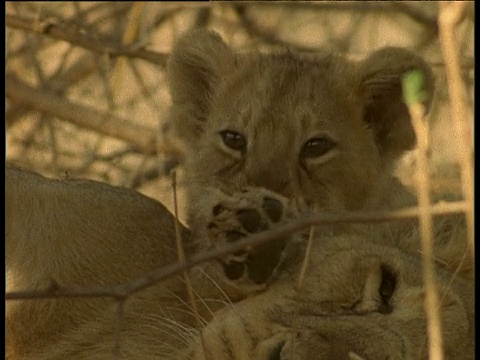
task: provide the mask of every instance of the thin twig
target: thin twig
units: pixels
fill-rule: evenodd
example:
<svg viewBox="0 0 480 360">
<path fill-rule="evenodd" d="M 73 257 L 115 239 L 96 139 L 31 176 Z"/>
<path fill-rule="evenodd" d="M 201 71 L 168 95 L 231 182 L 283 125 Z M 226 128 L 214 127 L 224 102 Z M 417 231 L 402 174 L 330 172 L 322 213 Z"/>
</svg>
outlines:
<svg viewBox="0 0 480 360">
<path fill-rule="evenodd" d="M 429 136 L 428 123 L 424 118 L 424 107 L 419 101 L 408 105 L 410 115 L 417 139 L 418 153 L 416 178 L 420 228 L 423 259 L 423 270 L 425 290 L 425 308 L 429 346 L 429 355 L 431 360 L 443 360 L 443 344 L 440 317 L 440 304 L 438 291 L 435 280 L 435 269 L 433 253 L 433 232 L 431 208 L 429 190 L 430 192 L 430 183 L 428 153 L 429 147 L 428 143 Z"/>
<path fill-rule="evenodd" d="M 301 297 L 300 293 L 302 288 L 311 254 L 311 251 L 313 244 L 315 229 L 312 225 L 310 228 L 307 245 L 305 251 L 305 253 L 300 272 L 298 278 L 296 286 L 296 295 Z M 291 338 L 292 344 L 294 344 L 299 333 L 298 321 L 300 308 L 300 303 L 297 303 L 294 310 L 293 321 L 291 329 Z M 295 346 L 291 346 L 291 355 L 292 359 L 295 358 L 294 350 Z"/>
<path fill-rule="evenodd" d="M 130 10 L 127 22 L 125 31 L 123 35 L 122 44 L 124 46 L 129 46 L 134 43 L 137 37 L 141 36 L 140 29 L 140 25 L 142 21 L 144 14 L 145 2 L 134 2 Z M 117 58 L 117 62 L 112 72 L 112 84 L 113 99 L 118 99 L 120 91 L 123 87 L 122 86 L 124 75 L 125 68 L 127 59 L 124 57 Z"/>
<path fill-rule="evenodd" d="M 166 66 L 168 54 L 160 53 L 130 46 L 124 46 L 124 45 L 92 37 L 84 31 L 71 29 L 73 27 L 59 23 L 55 20 L 48 19 L 46 20 L 40 20 L 8 14 L 6 16 L 6 26 L 10 28 L 22 30 L 37 34 L 49 36 L 51 38 L 68 42 L 73 45 L 102 54 L 107 54 L 112 57 L 124 56 L 130 58 L 141 59 L 148 62 L 162 66 Z"/>
<path fill-rule="evenodd" d="M 47 78 L 38 58 L 40 48 L 38 38 L 33 39 L 31 36 L 26 36 L 26 41 L 28 54 L 27 58 L 31 64 L 39 83 L 41 88 L 44 89 Z M 55 172 L 59 171 L 58 170 L 58 155 L 59 153 L 56 138 L 56 134 L 55 130 L 53 126 L 53 119 L 49 118 L 47 118 L 43 113 L 40 118 L 40 121 L 45 122 L 49 136 L 50 141 L 51 155 L 51 160 L 52 166 Z"/>
<path fill-rule="evenodd" d="M 83 7 L 79 6 L 78 10 L 72 18 L 72 23 L 80 23 L 87 22 L 89 17 L 96 17 L 92 25 L 104 23 L 107 18 L 110 19 L 118 18 L 124 16 L 124 13 L 129 9 L 131 5 L 127 2 L 116 2 L 114 6 L 108 2 L 100 2 L 89 7 L 85 9 L 80 9 Z M 82 2 L 75 2 L 74 4 L 82 5 Z"/>
<path fill-rule="evenodd" d="M 464 199 L 468 202 L 468 208 L 466 212 L 467 227 L 467 231 L 472 257 L 474 253 L 474 170 L 474 156 L 472 138 L 472 130 L 469 122 L 471 118 L 467 104 L 467 97 L 460 70 L 460 63 L 458 49 L 458 41 L 455 34 L 456 26 L 463 20 L 468 2 L 461 2 L 445 3 L 441 2 L 438 21 L 440 26 L 440 43 L 443 56 L 446 64 L 445 68 L 451 107 L 451 114 L 453 122 L 453 127 L 460 147 L 458 161 L 461 171 L 462 190 L 464 195 Z"/>
<path fill-rule="evenodd" d="M 314 235 L 315 231 L 315 227 L 311 226 L 309 233 L 308 240 L 305 252 L 304 259 L 302 264 L 300 273 L 298 278 L 297 287 L 297 291 L 300 291 L 306 274 L 306 272 L 310 258 L 311 251 L 313 243 Z"/>
<path fill-rule="evenodd" d="M 389 5 L 394 9 L 398 10 L 402 13 L 410 18 L 416 22 L 423 25 L 428 28 L 436 34 L 438 34 L 438 29 L 437 20 L 435 17 L 431 17 L 426 14 L 418 8 L 413 5 L 402 2 L 396 1 L 392 1 Z"/>
<path fill-rule="evenodd" d="M 389 2 L 381 1 L 323 1 L 288 1 L 276 3 L 276 2 L 261 1 L 257 3 L 251 2 L 249 3 L 259 8 L 276 7 L 281 7 L 294 10 L 304 10 L 322 12 L 331 10 L 338 12 L 343 11 L 348 12 L 369 13 L 382 12 L 380 13 L 399 12 L 387 3 Z"/>
<path fill-rule="evenodd" d="M 65 92 L 71 87 L 81 80 L 85 78 L 93 72 L 97 65 L 94 56 L 90 53 L 82 56 L 77 60 L 61 75 L 56 74 L 48 78 L 43 84 L 44 87 L 52 89 L 59 95 L 63 94 Z M 13 104 L 7 108 L 5 116 L 6 124 L 8 128 L 14 124 L 24 115 L 30 110 L 24 106 L 20 106 Z"/>
<path fill-rule="evenodd" d="M 307 51 L 311 50 L 311 47 L 303 46 L 296 44 L 291 43 L 284 40 L 279 37 L 272 31 L 262 28 L 262 26 L 257 24 L 253 19 L 249 17 L 248 12 L 248 7 L 247 5 L 236 3 L 238 4 L 234 4 L 234 9 L 242 23 L 245 30 L 253 37 L 259 38 L 267 44 L 275 46 L 281 46 L 283 47 L 288 46 L 290 49 L 298 51 Z"/>
<path fill-rule="evenodd" d="M 194 23 L 194 27 L 206 27 L 208 24 L 211 18 L 211 8 L 209 7 L 205 7 L 203 8 L 199 8 L 196 13 Z"/>
<path fill-rule="evenodd" d="M 180 225 L 178 213 L 178 201 L 177 192 L 176 173 L 175 169 L 171 174 L 172 179 L 173 201 L 174 206 L 175 226 L 175 235 L 177 247 L 178 258 L 180 262 L 186 263 L 187 261 L 184 246 L 181 235 L 180 229 Z M 185 283 L 187 290 L 188 295 L 193 311 L 196 325 L 198 329 L 202 329 L 202 322 L 201 322 L 196 299 L 190 277 L 187 268 L 182 273 Z M 205 344 L 204 337 L 201 331 L 200 337 L 203 349 L 205 350 Z M 207 353 L 204 351 L 205 355 Z"/>
<path fill-rule="evenodd" d="M 187 260 L 183 243 L 180 230 L 180 226 L 178 212 L 178 203 L 176 181 L 176 171 L 172 171 L 171 178 L 172 176 L 173 202 L 174 206 L 175 226 L 175 235 L 177 247 L 178 258 L 179 262 L 186 263 Z M 182 273 L 187 289 L 188 294 L 194 313 L 196 324 L 198 328 L 201 328 L 201 323 L 199 315 L 198 308 L 193 289 L 189 275 L 186 268 Z"/>
<path fill-rule="evenodd" d="M 475 66 L 475 59 L 470 57 L 466 57 L 460 62 L 460 67 L 466 71 L 469 71 L 474 70 Z M 428 62 L 430 66 L 437 67 L 446 67 L 447 64 L 442 60 L 429 60 Z"/>
<path fill-rule="evenodd" d="M 153 166 L 153 167 L 145 169 L 140 173 L 138 173 L 136 177 L 133 177 L 130 181 L 129 187 L 132 189 L 137 189 L 141 187 L 144 183 L 159 179 L 160 177 L 164 176 L 164 175 L 159 168 L 159 166 Z"/>
<path fill-rule="evenodd" d="M 294 220 L 285 225 L 252 235 L 235 243 L 226 244 L 220 247 L 190 256 L 188 261 L 171 263 L 155 270 L 148 274 L 121 285 L 105 285 L 89 288 L 59 288 L 30 291 L 19 291 L 6 293 L 6 300 L 16 300 L 40 298 L 91 297 L 106 297 L 119 298 L 129 296 L 165 279 L 178 274 L 185 270 L 195 266 L 241 250 L 250 249 L 278 238 L 291 235 L 308 227 L 350 222 L 367 223 L 418 218 L 419 212 L 418 206 L 395 211 L 369 212 L 343 212 L 335 213 L 323 212 L 310 214 Z M 441 215 L 464 212 L 467 205 L 464 201 L 459 202 L 441 203 L 432 205 L 431 211 L 432 215 Z"/>
<path fill-rule="evenodd" d="M 125 141 L 132 144 L 137 148 L 147 153 L 155 153 L 158 147 L 156 144 L 154 129 L 149 129 L 145 127 L 133 124 L 128 120 L 115 115 L 98 111 L 86 106 L 74 103 L 46 89 L 36 89 L 30 86 L 11 75 L 6 75 L 6 96 L 27 106 L 60 118 L 82 127 Z"/>
</svg>

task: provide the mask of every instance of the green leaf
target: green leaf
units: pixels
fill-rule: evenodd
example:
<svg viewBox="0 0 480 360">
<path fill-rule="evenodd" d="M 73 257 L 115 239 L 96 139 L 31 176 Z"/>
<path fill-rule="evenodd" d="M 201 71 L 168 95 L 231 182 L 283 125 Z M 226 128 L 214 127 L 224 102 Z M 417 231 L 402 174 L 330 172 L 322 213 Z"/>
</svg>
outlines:
<svg viewBox="0 0 480 360">
<path fill-rule="evenodd" d="M 408 106 L 417 103 L 421 103 L 427 99 L 428 95 L 424 87 L 424 80 L 423 73 L 419 70 L 413 70 L 406 73 L 402 76 L 402 89 L 403 95 L 405 102 Z"/>
</svg>

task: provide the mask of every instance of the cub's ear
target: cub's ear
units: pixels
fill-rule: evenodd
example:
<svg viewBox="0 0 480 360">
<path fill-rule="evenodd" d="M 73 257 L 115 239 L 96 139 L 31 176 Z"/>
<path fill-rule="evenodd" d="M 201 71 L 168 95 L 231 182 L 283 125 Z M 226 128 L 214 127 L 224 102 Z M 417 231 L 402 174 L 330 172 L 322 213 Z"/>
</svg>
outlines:
<svg viewBox="0 0 480 360">
<path fill-rule="evenodd" d="M 180 106 L 184 107 L 183 112 L 188 112 L 188 117 L 203 121 L 208 117 L 210 102 L 216 88 L 222 77 L 233 65 L 235 61 L 235 55 L 223 41 L 219 35 L 213 32 L 207 31 L 202 29 L 198 29 L 184 35 L 179 39 L 174 47 L 168 62 L 168 68 L 167 79 L 170 92 L 174 106 Z"/>
<path fill-rule="evenodd" d="M 404 102 L 402 90 L 402 76 L 412 70 L 419 70 L 423 73 L 425 90 L 428 96 L 423 103 L 427 112 L 431 104 L 434 91 L 434 77 L 429 65 L 420 57 L 407 50 L 399 48 L 385 48 L 375 52 L 360 64 L 360 89 L 364 102 L 364 120 L 374 132 L 381 156 L 388 162 L 396 159 L 406 151 L 412 149 L 416 143 L 416 138 L 407 107 Z"/>
</svg>

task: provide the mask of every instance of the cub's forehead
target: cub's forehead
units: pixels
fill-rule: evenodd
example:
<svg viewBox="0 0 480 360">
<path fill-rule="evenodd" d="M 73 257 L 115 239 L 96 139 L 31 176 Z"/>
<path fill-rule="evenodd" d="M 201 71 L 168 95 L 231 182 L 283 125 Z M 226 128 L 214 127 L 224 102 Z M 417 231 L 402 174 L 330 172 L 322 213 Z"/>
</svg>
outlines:
<svg viewBox="0 0 480 360">
<path fill-rule="evenodd" d="M 355 70 L 353 66 L 340 57 L 329 53 L 321 54 L 298 54 L 286 53 L 270 55 L 258 54 L 239 57 L 235 71 L 226 75 L 220 87 L 214 102 L 213 110 L 220 116 L 223 123 L 230 122 L 253 122 L 256 127 L 277 125 L 281 122 L 286 126 L 305 122 L 303 125 L 320 126 L 327 125 L 352 116 L 352 100 L 355 96 Z"/>
<path fill-rule="evenodd" d="M 352 66 L 340 57 L 329 53 L 316 55 L 284 53 L 268 55 L 256 54 L 239 58 L 238 64 L 235 71 L 226 78 L 226 84 L 239 89 L 243 87 L 257 94 L 269 98 L 314 99 L 315 95 L 326 96 L 333 90 L 342 88 L 346 89 L 346 78 L 352 78 Z"/>
</svg>

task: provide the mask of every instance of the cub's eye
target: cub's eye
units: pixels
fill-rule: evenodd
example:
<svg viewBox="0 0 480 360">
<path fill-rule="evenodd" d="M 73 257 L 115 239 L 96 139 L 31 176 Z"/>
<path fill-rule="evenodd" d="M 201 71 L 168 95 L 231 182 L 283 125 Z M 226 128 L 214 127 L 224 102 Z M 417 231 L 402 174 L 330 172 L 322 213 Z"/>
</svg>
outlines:
<svg viewBox="0 0 480 360">
<path fill-rule="evenodd" d="M 244 136 L 236 132 L 228 130 L 224 130 L 219 133 L 221 136 L 224 144 L 228 147 L 234 150 L 239 151 L 243 153 L 246 151 L 246 140 Z"/>
<path fill-rule="evenodd" d="M 379 294 L 381 299 L 381 303 L 378 310 L 381 313 L 387 314 L 392 312 L 393 309 L 390 303 L 391 298 L 395 290 L 397 283 L 397 277 L 393 270 L 387 266 L 383 265 L 381 267 L 381 277 L 382 275 L 381 283 L 379 289 Z"/>
<path fill-rule="evenodd" d="M 322 156 L 335 147 L 336 144 L 334 140 L 326 136 L 324 137 L 319 137 L 313 138 L 307 141 L 304 145 L 301 151 L 301 158 L 314 158 Z"/>
</svg>

